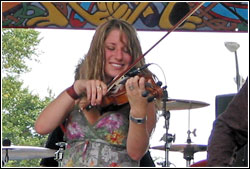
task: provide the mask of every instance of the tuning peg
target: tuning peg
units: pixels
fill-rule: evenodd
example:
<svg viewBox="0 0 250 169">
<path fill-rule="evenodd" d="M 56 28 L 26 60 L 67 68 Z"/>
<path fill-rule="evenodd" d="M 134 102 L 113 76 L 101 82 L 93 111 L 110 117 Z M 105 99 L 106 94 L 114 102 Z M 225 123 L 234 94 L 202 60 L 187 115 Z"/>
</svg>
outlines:
<svg viewBox="0 0 250 169">
<path fill-rule="evenodd" d="M 148 103 L 149 102 L 152 102 L 153 101 L 155 97 L 153 96 L 151 96 L 147 98 Z"/>
<path fill-rule="evenodd" d="M 142 97 L 147 97 L 149 93 L 147 90 L 142 92 Z"/>
<path fill-rule="evenodd" d="M 160 81 L 159 81 L 155 84 L 160 87 L 161 85 L 162 87 L 162 82 Z"/>
</svg>

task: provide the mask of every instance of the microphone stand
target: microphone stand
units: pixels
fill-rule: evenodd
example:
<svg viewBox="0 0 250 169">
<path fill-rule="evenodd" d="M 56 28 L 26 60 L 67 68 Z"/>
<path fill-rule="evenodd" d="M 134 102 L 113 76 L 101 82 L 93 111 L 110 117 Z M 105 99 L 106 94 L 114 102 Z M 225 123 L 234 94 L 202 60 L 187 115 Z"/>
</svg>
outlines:
<svg viewBox="0 0 250 169">
<path fill-rule="evenodd" d="M 174 140 L 174 136 L 171 135 L 173 134 L 168 134 L 169 126 L 170 112 L 166 110 L 166 103 L 168 100 L 168 94 L 167 89 L 166 91 L 167 86 L 165 86 L 161 89 L 163 89 L 163 96 L 162 100 L 163 104 L 162 109 L 163 115 L 165 119 L 166 136 L 165 147 L 165 164 L 164 162 L 163 167 L 168 167 L 170 166 L 169 157 L 170 143 Z"/>
</svg>

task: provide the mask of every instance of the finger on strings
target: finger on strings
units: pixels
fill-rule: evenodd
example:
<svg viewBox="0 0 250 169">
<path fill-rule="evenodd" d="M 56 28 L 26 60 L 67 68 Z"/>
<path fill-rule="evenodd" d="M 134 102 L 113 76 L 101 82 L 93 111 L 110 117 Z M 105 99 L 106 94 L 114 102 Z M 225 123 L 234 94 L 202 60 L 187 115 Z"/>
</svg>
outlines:
<svg viewBox="0 0 250 169">
<path fill-rule="evenodd" d="M 87 96 L 87 100 L 90 101 L 91 101 L 91 94 L 92 92 L 91 83 L 87 83 L 86 90 Z"/>
<path fill-rule="evenodd" d="M 102 96 L 103 91 L 102 93 L 102 87 L 100 81 L 96 81 L 96 93 L 97 91 L 96 98 L 96 103 L 99 104 L 101 103 L 102 98 L 103 94 Z"/>
<path fill-rule="evenodd" d="M 96 105 L 96 100 L 97 96 L 95 95 L 97 95 L 97 91 L 96 84 L 95 80 L 92 80 L 91 83 L 91 103 L 92 105 Z"/>
<path fill-rule="evenodd" d="M 100 85 L 102 89 L 102 94 L 103 96 L 106 95 L 107 91 L 107 85 L 105 83 L 101 82 Z"/>
</svg>

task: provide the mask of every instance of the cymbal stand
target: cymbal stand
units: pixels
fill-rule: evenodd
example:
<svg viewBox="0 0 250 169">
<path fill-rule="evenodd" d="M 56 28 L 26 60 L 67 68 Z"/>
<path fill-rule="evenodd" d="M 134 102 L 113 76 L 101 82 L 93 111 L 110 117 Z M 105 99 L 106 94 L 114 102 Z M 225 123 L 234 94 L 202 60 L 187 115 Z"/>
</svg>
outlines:
<svg viewBox="0 0 250 169">
<path fill-rule="evenodd" d="M 59 142 L 55 144 L 58 146 L 59 146 L 59 150 L 55 153 L 55 158 L 54 158 L 58 163 L 58 167 L 62 167 L 63 154 L 65 149 L 65 146 L 68 144 L 64 142 Z"/>
<path fill-rule="evenodd" d="M 192 133 L 190 130 L 190 113 L 191 105 L 190 103 L 190 107 L 188 111 L 188 128 L 187 135 L 188 133 L 187 142 L 188 144 L 184 149 L 184 158 L 186 161 L 186 166 L 189 167 L 191 163 L 191 160 L 193 160 L 193 156 L 195 152 L 194 153 L 194 148 L 188 145 L 192 145 L 190 144 L 192 143 L 191 139 L 190 134 L 193 134 L 196 138 L 196 129 L 194 129 Z"/>
<path fill-rule="evenodd" d="M 184 149 L 184 158 L 186 161 L 186 166 L 189 167 L 191 163 L 191 160 L 193 160 L 193 156 L 195 152 L 194 151 L 194 147 L 190 146 L 192 145 L 187 145 Z"/>
<path fill-rule="evenodd" d="M 3 160 L 2 159 L 2 164 L 4 167 L 6 163 L 7 164 L 9 160 L 8 149 L 4 150 L 6 151 L 6 154 Z"/>
<path fill-rule="evenodd" d="M 4 167 L 6 163 L 7 164 L 9 160 L 8 149 L 5 150 L 6 152 L 4 159 L 2 160 L 2 164 Z M 11 145 L 11 141 L 8 139 L 4 139 L 3 142 L 3 146 L 10 146 Z"/>
<path fill-rule="evenodd" d="M 9 160 L 8 149 L 5 150 L 6 152 L 5 156 L 2 160 L 2 166 L 6 166 L 4 165 L 7 164 Z"/>
<path fill-rule="evenodd" d="M 168 94 L 167 89 L 166 91 L 167 86 L 165 86 L 161 89 L 163 89 L 163 96 L 162 100 L 163 104 L 162 108 L 162 112 L 165 119 L 166 136 L 165 147 L 165 164 L 164 162 L 163 167 L 170 167 L 169 156 L 170 145 L 172 144 L 170 144 L 175 138 L 176 137 L 171 135 L 173 134 L 168 134 L 169 126 L 170 113 L 171 112 L 167 111 L 166 107 L 166 103 L 168 100 Z"/>
</svg>

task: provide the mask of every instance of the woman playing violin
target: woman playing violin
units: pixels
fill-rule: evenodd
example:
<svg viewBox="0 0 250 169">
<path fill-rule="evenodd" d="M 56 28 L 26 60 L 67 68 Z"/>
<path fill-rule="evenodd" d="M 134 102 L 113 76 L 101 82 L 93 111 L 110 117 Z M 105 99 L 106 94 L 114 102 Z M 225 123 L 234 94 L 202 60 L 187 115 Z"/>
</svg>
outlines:
<svg viewBox="0 0 250 169">
<path fill-rule="evenodd" d="M 48 134 L 64 121 L 67 116 L 66 135 L 67 145 L 64 153 L 63 166 L 76 166 L 81 167 L 85 166 L 104 167 L 116 166 L 127 167 L 139 166 L 139 162 L 148 149 L 150 136 L 156 124 L 156 110 L 154 102 L 149 102 L 141 94 L 145 89 L 146 77 L 154 75 L 147 69 L 143 70 L 140 76 L 135 76 L 128 79 L 123 88 L 126 92 L 128 103 L 117 106 L 111 105 L 107 105 L 104 110 L 101 105 L 103 99 L 109 93 L 108 84 L 118 75 L 129 67 L 136 59 L 142 55 L 141 47 L 135 30 L 131 25 L 124 21 L 116 19 L 112 19 L 97 27 L 88 52 L 85 57 L 84 63 L 80 69 L 80 79 L 75 81 L 73 85 L 64 91 L 42 111 L 35 124 L 36 131 L 41 134 Z M 135 67 L 139 67 L 145 65 L 144 59 L 141 59 Z M 85 108 L 89 105 L 94 106 L 90 109 Z"/>
</svg>

